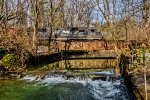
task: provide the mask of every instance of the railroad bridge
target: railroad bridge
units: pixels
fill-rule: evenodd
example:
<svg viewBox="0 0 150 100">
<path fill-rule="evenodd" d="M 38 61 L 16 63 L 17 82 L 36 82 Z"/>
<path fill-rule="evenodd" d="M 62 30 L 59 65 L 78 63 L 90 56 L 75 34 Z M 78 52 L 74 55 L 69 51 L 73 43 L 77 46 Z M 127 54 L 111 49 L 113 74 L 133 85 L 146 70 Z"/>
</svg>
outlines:
<svg viewBox="0 0 150 100">
<path fill-rule="evenodd" d="M 110 40 L 106 40 L 101 32 L 97 32 L 96 29 L 80 28 L 75 27 L 68 30 L 62 29 L 63 30 L 58 30 L 54 32 L 53 32 L 51 40 L 51 44 L 50 46 L 51 52 L 56 52 L 64 50 L 80 50 L 89 51 L 106 50 L 114 50 L 115 46 L 116 46 L 116 41 Z M 44 33 L 42 29 L 41 31 L 38 32 L 38 37 L 41 37 L 38 39 L 37 48 L 37 53 L 47 52 L 48 48 L 49 39 L 46 37 L 48 37 L 48 33 L 47 35 L 43 35 L 46 34 L 46 29 Z M 122 46 L 123 48 L 127 47 L 124 40 L 119 40 L 117 43 L 119 43 L 119 47 L 121 48 Z"/>
<path fill-rule="evenodd" d="M 123 46 L 123 48 L 127 47 L 127 43 L 126 45 L 125 40 L 121 40 L 117 41 L 117 42 L 110 39 L 108 39 L 106 40 L 101 32 L 97 32 L 97 30 L 93 28 L 75 27 L 71 27 L 73 28 L 68 28 L 58 29 L 52 33 L 51 42 L 49 47 L 49 34 L 48 29 L 42 28 L 44 29 L 38 29 L 37 38 L 38 42 L 37 40 L 36 46 L 37 46 L 36 50 L 37 54 L 40 54 L 49 53 L 49 51 L 52 53 L 64 50 L 80 50 L 89 51 L 106 50 L 114 50 L 117 45 L 116 44 L 116 43 L 120 45 L 118 45 L 121 49 Z M 21 31 L 24 31 L 20 29 L 15 29 L 11 28 L 13 29 L 6 29 L 10 32 L 6 32 L 10 35 L 12 35 Z M 32 40 L 32 35 L 33 31 L 29 29 L 27 32 L 29 36 Z M 1 37 L 0 40 L 1 42 Z"/>
</svg>

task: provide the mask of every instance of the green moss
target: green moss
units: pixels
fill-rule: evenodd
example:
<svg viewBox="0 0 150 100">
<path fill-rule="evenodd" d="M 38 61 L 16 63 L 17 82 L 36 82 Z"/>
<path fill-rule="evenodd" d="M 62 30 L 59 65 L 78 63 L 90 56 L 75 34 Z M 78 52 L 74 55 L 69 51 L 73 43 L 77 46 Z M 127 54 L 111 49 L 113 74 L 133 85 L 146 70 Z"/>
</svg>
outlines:
<svg viewBox="0 0 150 100">
<path fill-rule="evenodd" d="M 0 65 L 9 67 L 16 66 L 20 64 L 20 60 L 18 55 L 12 54 L 8 54 L 4 56 L 0 62 Z"/>
</svg>

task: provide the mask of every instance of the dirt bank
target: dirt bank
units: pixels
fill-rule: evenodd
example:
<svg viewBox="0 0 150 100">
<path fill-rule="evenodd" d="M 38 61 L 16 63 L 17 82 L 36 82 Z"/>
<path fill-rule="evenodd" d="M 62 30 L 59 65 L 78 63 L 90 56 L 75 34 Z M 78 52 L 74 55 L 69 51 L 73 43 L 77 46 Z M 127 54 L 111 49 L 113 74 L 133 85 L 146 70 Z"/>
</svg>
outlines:
<svg viewBox="0 0 150 100">
<path fill-rule="evenodd" d="M 131 80 L 136 87 L 138 91 L 144 99 L 145 100 L 145 88 L 144 73 L 144 68 L 140 67 L 142 68 L 139 68 L 134 70 L 130 73 L 131 77 Z M 148 100 L 150 100 L 150 66 L 148 66 L 147 71 L 147 88 L 148 96 Z M 138 98 L 140 98 L 139 95 Z"/>
</svg>

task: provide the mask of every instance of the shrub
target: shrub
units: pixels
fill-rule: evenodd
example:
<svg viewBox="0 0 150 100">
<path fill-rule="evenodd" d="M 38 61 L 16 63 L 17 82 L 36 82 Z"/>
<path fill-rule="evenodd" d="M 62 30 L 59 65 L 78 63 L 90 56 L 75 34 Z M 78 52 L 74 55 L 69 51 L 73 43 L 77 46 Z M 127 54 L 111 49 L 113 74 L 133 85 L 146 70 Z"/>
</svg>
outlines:
<svg viewBox="0 0 150 100">
<path fill-rule="evenodd" d="M 15 66 L 22 64 L 20 62 L 19 56 L 14 54 L 7 54 L 1 59 L 0 64 L 1 65 L 6 67 L 10 67 Z"/>
</svg>

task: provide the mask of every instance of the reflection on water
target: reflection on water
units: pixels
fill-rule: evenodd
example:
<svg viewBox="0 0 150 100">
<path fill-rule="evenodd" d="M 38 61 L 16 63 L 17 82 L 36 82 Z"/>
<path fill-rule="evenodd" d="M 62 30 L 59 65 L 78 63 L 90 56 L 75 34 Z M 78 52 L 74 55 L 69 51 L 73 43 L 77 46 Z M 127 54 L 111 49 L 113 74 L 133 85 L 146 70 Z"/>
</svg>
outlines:
<svg viewBox="0 0 150 100">
<path fill-rule="evenodd" d="M 45 68 L 50 69 L 65 69 L 69 70 L 78 69 L 98 69 L 109 68 L 113 68 L 117 67 L 117 62 L 115 58 L 115 60 L 113 59 L 108 59 L 110 60 L 106 59 L 101 60 L 103 59 L 80 59 L 78 60 L 64 60 L 56 62 L 52 64 L 46 65 Z"/>
</svg>

